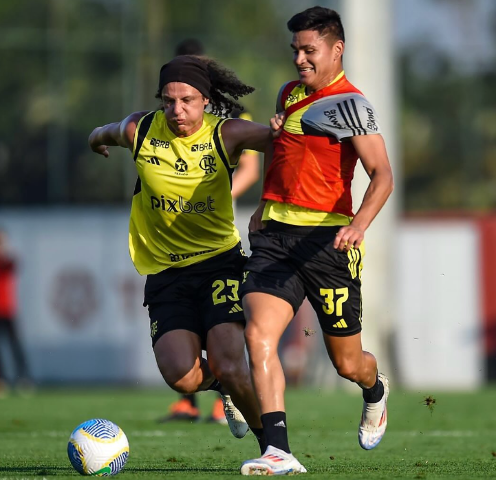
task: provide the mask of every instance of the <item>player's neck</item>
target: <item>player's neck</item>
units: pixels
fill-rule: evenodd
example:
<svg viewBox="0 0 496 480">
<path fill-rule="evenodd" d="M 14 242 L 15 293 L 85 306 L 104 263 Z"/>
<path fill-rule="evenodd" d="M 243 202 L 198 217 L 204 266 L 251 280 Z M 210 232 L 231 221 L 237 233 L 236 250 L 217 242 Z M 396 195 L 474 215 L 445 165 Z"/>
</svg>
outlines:
<svg viewBox="0 0 496 480">
<path fill-rule="evenodd" d="M 342 73 L 344 74 L 343 69 L 341 64 L 339 67 L 335 69 L 314 85 L 306 87 L 305 91 L 306 95 L 310 95 L 332 84 L 338 80 L 343 76 Z"/>
</svg>

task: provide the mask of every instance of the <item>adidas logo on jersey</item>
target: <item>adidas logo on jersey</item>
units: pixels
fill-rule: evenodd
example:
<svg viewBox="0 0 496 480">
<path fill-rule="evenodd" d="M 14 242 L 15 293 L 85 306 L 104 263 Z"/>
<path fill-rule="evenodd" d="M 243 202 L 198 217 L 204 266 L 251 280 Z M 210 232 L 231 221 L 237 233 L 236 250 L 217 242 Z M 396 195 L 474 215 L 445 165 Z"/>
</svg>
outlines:
<svg viewBox="0 0 496 480">
<path fill-rule="evenodd" d="M 343 318 L 336 323 L 333 326 L 333 328 L 347 328 L 348 326 Z"/>
<path fill-rule="evenodd" d="M 160 162 L 157 157 L 151 157 L 151 158 L 146 160 L 147 163 L 150 163 L 156 165 L 160 165 Z"/>
<path fill-rule="evenodd" d="M 242 307 L 235 303 L 233 307 L 230 309 L 229 313 L 235 313 L 243 311 Z"/>
</svg>

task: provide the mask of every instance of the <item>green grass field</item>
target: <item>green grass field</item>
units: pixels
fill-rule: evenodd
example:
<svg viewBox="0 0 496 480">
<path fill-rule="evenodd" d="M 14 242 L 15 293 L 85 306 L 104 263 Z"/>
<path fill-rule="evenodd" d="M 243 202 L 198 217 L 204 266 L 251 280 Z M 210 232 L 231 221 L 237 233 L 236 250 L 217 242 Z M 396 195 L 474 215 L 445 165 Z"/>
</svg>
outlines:
<svg viewBox="0 0 496 480">
<path fill-rule="evenodd" d="M 342 392 L 291 390 L 287 392 L 287 403 L 290 443 L 294 454 L 308 469 L 307 477 L 318 479 L 336 478 L 357 479 L 451 479 L 496 478 L 496 389 L 487 389 L 474 394 L 427 391 L 415 393 L 393 390 L 390 397 L 388 430 L 381 444 L 374 451 L 363 451 L 357 444 L 357 428 L 361 407 L 361 396 Z M 43 390 L 27 398 L 13 395 L 0 401 L 0 480 L 55 477 L 59 479 L 79 477 L 70 464 L 66 452 L 68 438 L 73 428 L 83 421 L 97 417 L 110 419 L 123 428 L 130 442 L 130 456 L 126 468 L 119 476 L 124 479 L 187 479 L 240 478 L 239 467 L 242 461 L 259 455 L 256 440 L 250 434 L 241 441 L 232 437 L 227 427 L 199 422 L 195 424 L 177 422 L 159 425 L 155 420 L 164 414 L 168 404 L 178 397 L 164 386 L 164 390 L 129 390 L 125 389 Z M 205 393 L 200 396 L 200 406 L 207 415 L 215 394 Z M 432 411 L 423 404 L 428 394 L 437 400 Z"/>
</svg>

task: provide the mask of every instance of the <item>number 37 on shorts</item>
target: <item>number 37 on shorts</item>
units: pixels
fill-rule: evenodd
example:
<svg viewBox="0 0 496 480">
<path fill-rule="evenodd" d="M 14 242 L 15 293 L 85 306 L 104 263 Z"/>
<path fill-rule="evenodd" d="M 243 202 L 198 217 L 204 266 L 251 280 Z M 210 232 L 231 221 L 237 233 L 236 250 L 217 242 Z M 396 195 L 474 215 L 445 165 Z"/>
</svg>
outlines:
<svg viewBox="0 0 496 480">
<path fill-rule="evenodd" d="M 320 306 L 313 305 L 317 313 L 322 330 L 329 335 L 342 336 L 347 336 L 355 334 L 361 331 L 362 313 L 361 297 L 359 289 L 354 289 L 352 284 L 351 289 L 349 287 L 333 288 L 320 288 L 319 292 L 320 296 L 319 302 Z"/>
</svg>

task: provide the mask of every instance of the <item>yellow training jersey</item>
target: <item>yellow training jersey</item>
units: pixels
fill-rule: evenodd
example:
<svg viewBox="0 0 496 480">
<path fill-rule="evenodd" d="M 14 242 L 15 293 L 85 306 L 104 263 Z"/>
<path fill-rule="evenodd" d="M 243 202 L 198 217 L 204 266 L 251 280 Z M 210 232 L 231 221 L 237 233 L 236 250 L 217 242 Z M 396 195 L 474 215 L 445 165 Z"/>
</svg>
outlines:
<svg viewBox="0 0 496 480">
<path fill-rule="evenodd" d="M 204 113 L 202 128 L 189 137 L 177 137 L 168 127 L 163 110 L 146 114 L 137 125 L 133 149 L 138 176 L 132 203 L 129 233 L 129 247 L 132 260 L 139 273 L 143 275 L 157 273 L 171 267 L 182 267 L 205 260 L 233 248 L 241 239 L 234 223 L 231 190 L 232 171 L 238 160 L 230 160 L 225 151 L 220 127 L 225 120 L 208 113 Z"/>
</svg>

